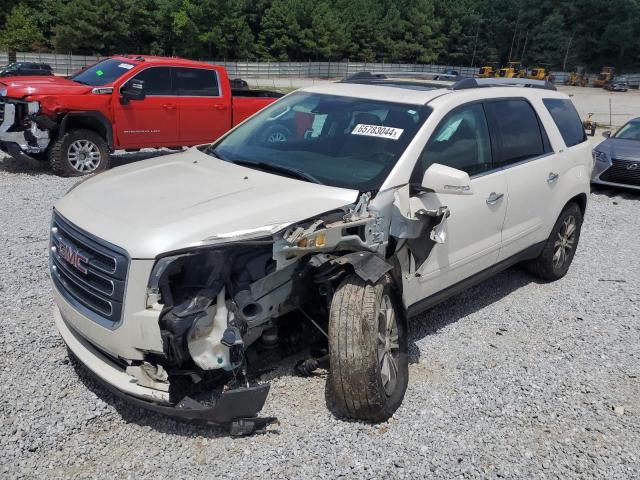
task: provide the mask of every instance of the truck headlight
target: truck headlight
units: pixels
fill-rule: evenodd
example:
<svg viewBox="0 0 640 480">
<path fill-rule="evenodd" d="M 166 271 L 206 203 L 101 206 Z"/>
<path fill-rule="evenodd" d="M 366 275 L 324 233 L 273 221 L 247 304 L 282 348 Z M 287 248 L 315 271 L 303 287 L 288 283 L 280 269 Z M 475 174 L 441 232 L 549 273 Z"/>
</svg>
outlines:
<svg viewBox="0 0 640 480">
<path fill-rule="evenodd" d="M 8 92 L 7 88 L 0 88 L 0 97 L 5 97 L 7 96 L 7 92 Z"/>
</svg>

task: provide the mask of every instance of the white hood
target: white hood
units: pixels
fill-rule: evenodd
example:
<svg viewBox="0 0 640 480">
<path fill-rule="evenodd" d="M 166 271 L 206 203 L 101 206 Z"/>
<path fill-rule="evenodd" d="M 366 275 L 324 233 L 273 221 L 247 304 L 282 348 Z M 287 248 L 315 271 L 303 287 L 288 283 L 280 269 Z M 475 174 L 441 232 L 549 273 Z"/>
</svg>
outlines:
<svg viewBox="0 0 640 480">
<path fill-rule="evenodd" d="M 142 161 L 103 173 L 82 183 L 56 203 L 55 208 L 65 218 L 83 230 L 125 249 L 132 258 L 154 258 L 162 253 L 199 245 L 207 238 L 269 226 L 296 222 L 354 203 L 359 191 L 319 185 L 247 168 L 217 159 L 192 148 L 182 153 Z"/>
</svg>

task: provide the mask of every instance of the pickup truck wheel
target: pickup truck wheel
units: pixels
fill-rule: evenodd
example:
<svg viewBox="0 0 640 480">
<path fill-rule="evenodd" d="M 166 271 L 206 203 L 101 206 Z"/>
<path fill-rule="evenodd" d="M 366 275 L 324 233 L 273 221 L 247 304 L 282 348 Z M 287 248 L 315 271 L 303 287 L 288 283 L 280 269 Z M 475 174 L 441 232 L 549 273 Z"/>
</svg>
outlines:
<svg viewBox="0 0 640 480">
<path fill-rule="evenodd" d="M 545 280 L 551 281 L 560 279 L 566 274 L 572 262 L 579 239 L 583 220 L 582 216 L 582 212 L 578 205 L 574 203 L 570 203 L 563 210 L 556 222 L 540 256 L 527 264 L 528 270 L 533 274 Z"/>
<path fill-rule="evenodd" d="M 90 130 L 81 129 L 71 131 L 66 133 L 59 139 L 55 141 L 51 147 L 49 154 L 49 159 L 51 167 L 55 174 L 62 176 L 79 176 L 102 171 L 108 168 L 110 159 L 108 146 L 103 138 L 95 132 Z"/>
<path fill-rule="evenodd" d="M 281 125 L 274 125 L 265 129 L 261 137 L 262 143 L 283 143 L 289 141 L 293 136 L 292 132 L 287 128 Z"/>
<path fill-rule="evenodd" d="M 349 275 L 334 293 L 329 316 L 329 336 L 330 358 L 329 392 L 335 408 L 340 415 L 351 418 L 378 422 L 387 420 L 396 410 L 402 402 L 408 384 L 408 369 L 406 323 L 395 296 L 390 278 L 387 276 L 375 284 L 367 283 L 355 275 Z"/>
</svg>

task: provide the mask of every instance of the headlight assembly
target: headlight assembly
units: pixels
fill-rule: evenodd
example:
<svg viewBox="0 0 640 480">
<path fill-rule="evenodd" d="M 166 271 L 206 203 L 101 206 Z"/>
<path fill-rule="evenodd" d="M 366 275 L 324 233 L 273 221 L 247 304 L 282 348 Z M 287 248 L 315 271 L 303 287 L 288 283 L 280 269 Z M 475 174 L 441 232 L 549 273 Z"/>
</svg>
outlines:
<svg viewBox="0 0 640 480">
<path fill-rule="evenodd" d="M 610 159 L 608 154 L 604 152 L 596 150 L 593 150 L 593 156 L 594 160 L 600 162 L 605 163 L 609 163 Z"/>
</svg>

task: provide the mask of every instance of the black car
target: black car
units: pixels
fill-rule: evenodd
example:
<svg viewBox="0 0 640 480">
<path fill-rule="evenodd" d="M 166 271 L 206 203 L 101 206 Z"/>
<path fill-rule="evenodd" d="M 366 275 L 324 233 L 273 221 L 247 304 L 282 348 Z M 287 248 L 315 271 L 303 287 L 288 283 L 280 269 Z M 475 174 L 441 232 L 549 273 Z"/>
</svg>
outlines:
<svg viewBox="0 0 640 480">
<path fill-rule="evenodd" d="M 50 65 L 42 63 L 22 62 L 14 62 L 16 63 L 11 63 L 0 69 L 0 77 L 19 76 L 40 76 L 53 75 L 52 69 Z"/>
</svg>

